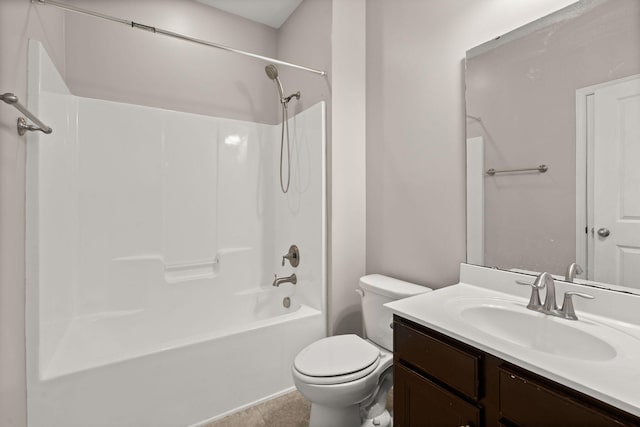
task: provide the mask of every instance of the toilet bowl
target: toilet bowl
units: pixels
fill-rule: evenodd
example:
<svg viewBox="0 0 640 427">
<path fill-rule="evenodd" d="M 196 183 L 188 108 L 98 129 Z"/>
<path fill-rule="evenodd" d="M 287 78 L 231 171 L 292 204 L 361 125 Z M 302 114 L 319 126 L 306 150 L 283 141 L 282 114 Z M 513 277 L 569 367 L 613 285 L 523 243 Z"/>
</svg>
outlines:
<svg viewBox="0 0 640 427">
<path fill-rule="evenodd" d="M 300 393 L 312 403 L 310 423 L 310 427 L 322 427 L 391 426 L 391 416 L 385 409 L 386 396 L 392 384 L 392 314 L 383 304 L 398 299 L 430 291 L 428 288 L 380 275 L 368 275 L 360 279 L 360 291 L 365 333 L 369 340 L 352 334 L 334 336 L 321 339 L 304 348 L 295 358 L 292 370 L 294 383 Z"/>
</svg>

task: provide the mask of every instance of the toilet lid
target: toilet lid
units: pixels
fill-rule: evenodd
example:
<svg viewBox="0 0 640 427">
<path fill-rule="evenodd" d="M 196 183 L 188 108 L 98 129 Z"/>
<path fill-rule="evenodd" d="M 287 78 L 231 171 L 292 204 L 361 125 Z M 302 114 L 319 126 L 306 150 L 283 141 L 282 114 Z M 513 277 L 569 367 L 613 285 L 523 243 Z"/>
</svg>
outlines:
<svg viewBox="0 0 640 427">
<path fill-rule="evenodd" d="M 322 339 L 313 343 L 302 350 L 295 359 L 294 368 L 304 375 L 316 377 L 326 377 L 339 376 L 363 370 L 377 361 L 380 355 L 380 350 L 356 335 L 350 334 L 330 337 Z"/>
</svg>

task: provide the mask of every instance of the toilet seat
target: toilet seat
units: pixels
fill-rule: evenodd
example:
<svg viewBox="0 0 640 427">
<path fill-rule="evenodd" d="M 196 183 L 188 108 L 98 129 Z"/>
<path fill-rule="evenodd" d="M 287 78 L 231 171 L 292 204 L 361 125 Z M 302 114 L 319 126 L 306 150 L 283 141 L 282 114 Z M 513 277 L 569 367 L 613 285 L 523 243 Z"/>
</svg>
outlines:
<svg viewBox="0 0 640 427">
<path fill-rule="evenodd" d="M 375 346 L 354 334 L 347 334 L 325 338 L 315 342 L 303 349 L 294 360 L 294 370 L 299 379 L 309 384 L 339 384 L 357 380 L 368 375 L 376 369 L 380 362 L 380 350 Z"/>
</svg>

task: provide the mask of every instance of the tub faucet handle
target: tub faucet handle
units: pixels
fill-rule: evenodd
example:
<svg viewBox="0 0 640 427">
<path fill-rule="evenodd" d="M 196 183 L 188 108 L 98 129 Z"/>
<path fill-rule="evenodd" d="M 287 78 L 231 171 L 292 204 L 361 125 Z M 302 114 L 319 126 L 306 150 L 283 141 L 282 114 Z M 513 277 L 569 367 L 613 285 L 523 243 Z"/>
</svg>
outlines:
<svg viewBox="0 0 640 427">
<path fill-rule="evenodd" d="M 292 267 L 296 267 L 299 265 L 300 259 L 300 255 L 298 247 L 295 245 L 291 245 L 287 254 L 285 254 L 282 258 L 282 266 L 284 266 L 287 259 L 290 263 Z"/>
</svg>

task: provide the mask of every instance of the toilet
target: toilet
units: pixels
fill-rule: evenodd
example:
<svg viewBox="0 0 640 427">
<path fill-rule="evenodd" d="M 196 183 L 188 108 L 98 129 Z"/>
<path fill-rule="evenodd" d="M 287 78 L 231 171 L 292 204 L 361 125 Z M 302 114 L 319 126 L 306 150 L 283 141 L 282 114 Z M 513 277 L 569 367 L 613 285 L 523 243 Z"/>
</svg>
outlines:
<svg viewBox="0 0 640 427">
<path fill-rule="evenodd" d="M 400 299 L 430 291 L 432 289 L 378 274 L 364 276 L 360 279 L 358 292 L 361 297 L 365 338 L 350 334 L 327 337 L 310 344 L 298 353 L 292 367 L 293 381 L 300 393 L 312 403 L 311 410 L 310 427 L 371 427 L 375 426 L 388 427 L 392 425 L 392 419 L 386 408 L 387 395 L 393 383 L 393 347 L 392 312 L 383 304 Z"/>
</svg>

